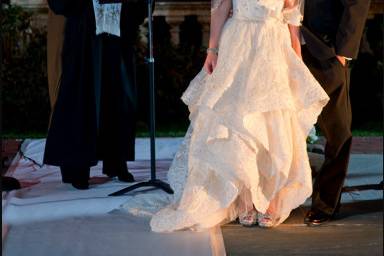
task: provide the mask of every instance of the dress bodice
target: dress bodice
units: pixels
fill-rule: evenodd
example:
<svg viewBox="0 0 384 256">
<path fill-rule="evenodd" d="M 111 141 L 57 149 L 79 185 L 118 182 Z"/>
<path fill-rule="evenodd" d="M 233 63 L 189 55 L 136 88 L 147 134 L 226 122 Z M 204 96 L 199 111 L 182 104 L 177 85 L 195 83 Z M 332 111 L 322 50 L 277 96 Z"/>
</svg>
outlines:
<svg viewBox="0 0 384 256">
<path fill-rule="evenodd" d="M 284 0 L 232 0 L 233 6 L 233 14 L 235 18 L 251 20 L 262 20 L 266 19 L 271 16 L 275 17 L 279 17 L 283 11 Z"/>
<path fill-rule="evenodd" d="M 284 9 L 284 0 L 232 0 L 233 10 L 233 17 L 238 19 L 252 21 L 264 21 L 272 18 L 296 25 L 300 25 L 302 17 L 300 10 L 300 6 L 296 6 L 290 9 Z"/>
</svg>

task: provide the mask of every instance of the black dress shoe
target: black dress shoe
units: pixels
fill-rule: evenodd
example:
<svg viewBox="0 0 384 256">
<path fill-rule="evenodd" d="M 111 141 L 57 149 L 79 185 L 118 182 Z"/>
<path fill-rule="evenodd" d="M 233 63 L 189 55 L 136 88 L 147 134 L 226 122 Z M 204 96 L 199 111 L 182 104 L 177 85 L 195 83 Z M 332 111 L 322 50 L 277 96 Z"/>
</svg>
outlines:
<svg viewBox="0 0 384 256">
<path fill-rule="evenodd" d="M 89 189 L 89 185 L 88 180 L 84 181 L 80 180 L 75 180 L 77 181 L 72 181 L 71 183 L 74 188 L 81 190 L 85 190 Z"/>
<path fill-rule="evenodd" d="M 108 177 L 113 178 L 117 176 L 120 181 L 127 182 L 135 182 L 134 177 L 128 170 L 128 169 L 127 165 L 125 161 L 118 161 L 114 162 L 108 161 L 104 161 L 103 166 L 103 173 L 107 175 Z"/>
<path fill-rule="evenodd" d="M 62 179 L 63 183 L 69 183 L 75 188 L 81 190 L 85 190 L 89 188 L 90 167 L 77 167 L 61 166 L 60 168 L 62 176 Z"/>
<path fill-rule="evenodd" d="M 308 225 L 309 226 L 319 226 L 325 223 L 330 221 L 332 219 L 332 215 L 327 214 L 322 212 L 318 210 L 310 210 L 307 214 L 304 219 L 304 223 Z"/>
<path fill-rule="evenodd" d="M 118 175 L 118 179 L 123 182 L 134 182 L 135 180 L 134 181 L 134 176 L 128 171 L 127 171 L 123 173 Z"/>
<path fill-rule="evenodd" d="M 62 167 L 64 166 L 60 167 L 61 175 L 63 184 L 64 183 L 72 183 L 72 179 L 73 179 L 71 172 L 71 169 L 70 168 Z"/>
<path fill-rule="evenodd" d="M 83 170 L 79 171 L 78 175 L 77 176 L 72 178 L 71 183 L 74 188 L 81 190 L 85 190 L 89 188 L 89 170 L 88 168 L 88 173 L 86 169 Z"/>
<path fill-rule="evenodd" d="M 120 161 L 103 160 L 103 174 L 107 175 L 109 178 L 113 178 L 116 177 L 119 172 L 123 172 L 125 168 L 126 169 L 127 169 L 125 161 L 124 164 Z M 123 170 L 120 170 L 121 169 Z"/>
</svg>

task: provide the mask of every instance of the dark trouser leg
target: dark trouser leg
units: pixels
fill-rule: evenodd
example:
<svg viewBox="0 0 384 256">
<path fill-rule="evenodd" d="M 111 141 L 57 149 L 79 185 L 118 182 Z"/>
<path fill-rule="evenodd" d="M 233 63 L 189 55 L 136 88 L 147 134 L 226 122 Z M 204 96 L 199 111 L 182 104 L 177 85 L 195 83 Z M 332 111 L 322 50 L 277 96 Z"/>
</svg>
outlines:
<svg viewBox="0 0 384 256">
<path fill-rule="evenodd" d="M 321 114 L 318 121 L 321 130 L 325 136 L 327 141 L 325 149 L 325 160 L 315 180 L 312 198 L 312 208 L 323 212 L 329 215 L 333 214 L 338 206 L 342 189 L 347 172 L 349 160 L 352 139 L 351 126 L 352 115 L 349 94 L 349 70 L 338 62 L 336 58 L 327 60 L 318 60 L 311 56 L 304 46 L 303 51 L 303 58 L 306 63 L 313 74 L 327 92 L 330 98 L 329 102 Z"/>
<path fill-rule="evenodd" d="M 60 166 L 61 173 L 62 175 L 62 179 L 64 183 L 71 183 L 75 188 L 80 189 L 88 189 L 89 185 L 88 180 L 89 182 L 90 174 L 90 167 L 81 167 L 75 166 L 77 167 L 69 166 Z"/>
<path fill-rule="evenodd" d="M 61 166 L 60 169 L 62 178 L 62 182 L 65 183 L 71 183 L 73 179 L 73 175 L 74 176 L 70 167 L 65 167 Z"/>
<path fill-rule="evenodd" d="M 320 210 L 325 213 L 330 215 L 334 214 L 337 209 L 340 202 L 341 195 L 344 182 L 347 172 L 349 160 L 352 138 L 349 138 L 344 144 L 338 154 L 334 155 L 325 155 L 325 161 L 318 175 L 315 180 L 312 198 L 312 208 Z"/>
<path fill-rule="evenodd" d="M 135 103 L 136 99 L 134 69 L 133 49 L 122 49 L 121 42 L 119 38 L 111 36 L 102 36 L 102 63 L 103 67 L 101 91 L 100 136 L 99 135 L 100 142 L 99 146 L 103 163 L 103 172 L 109 176 L 117 176 L 121 179 L 126 180 L 122 177 L 129 175 L 126 161 L 134 159 L 135 133 Z"/>
</svg>

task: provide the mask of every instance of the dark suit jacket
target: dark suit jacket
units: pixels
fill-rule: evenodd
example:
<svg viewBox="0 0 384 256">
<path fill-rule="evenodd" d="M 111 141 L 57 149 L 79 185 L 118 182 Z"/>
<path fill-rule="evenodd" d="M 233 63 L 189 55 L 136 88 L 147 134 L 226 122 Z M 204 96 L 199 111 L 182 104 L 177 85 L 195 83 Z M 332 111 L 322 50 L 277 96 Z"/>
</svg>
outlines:
<svg viewBox="0 0 384 256">
<path fill-rule="evenodd" d="M 313 56 L 321 60 L 330 58 L 338 55 L 353 58 L 357 57 L 359 46 L 370 4 L 370 0 L 306 0 L 305 5 L 304 17 L 302 33 L 307 45 L 307 47 Z"/>
</svg>

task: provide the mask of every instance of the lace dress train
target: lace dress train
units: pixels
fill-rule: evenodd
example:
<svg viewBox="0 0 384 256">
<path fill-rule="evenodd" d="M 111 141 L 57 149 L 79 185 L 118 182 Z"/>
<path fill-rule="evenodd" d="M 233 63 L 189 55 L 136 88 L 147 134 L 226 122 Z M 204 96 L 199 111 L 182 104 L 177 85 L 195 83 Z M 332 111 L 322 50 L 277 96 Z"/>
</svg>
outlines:
<svg viewBox="0 0 384 256">
<path fill-rule="evenodd" d="M 176 155 L 168 174 L 168 179 L 175 192 L 174 197 L 163 194 L 145 194 L 130 198 L 123 207 L 132 213 L 152 215 L 151 227 L 154 232 L 166 232 L 187 229 L 197 230 L 211 227 L 234 220 L 243 212 L 254 206 L 260 213 L 265 213 L 268 209 L 272 209 L 272 217 L 275 225 L 282 223 L 289 215 L 291 211 L 303 203 L 311 195 L 312 189 L 311 172 L 306 147 L 306 138 L 322 109 L 328 101 L 327 95 L 304 64 L 297 56 L 291 46 L 287 22 L 284 18 L 283 0 L 233 0 L 233 17 L 227 21 L 221 35 L 219 58 L 214 72 L 209 76 L 204 70 L 197 75 L 181 98 L 189 107 L 191 124 L 184 141 Z"/>
</svg>

